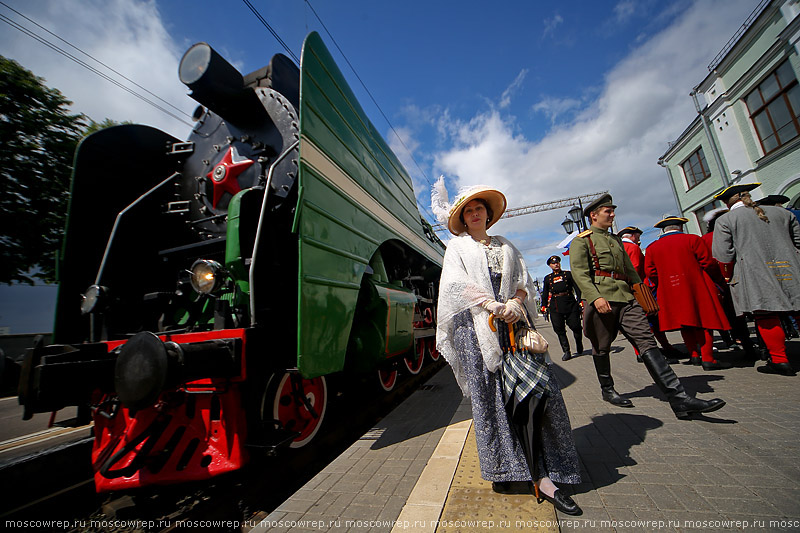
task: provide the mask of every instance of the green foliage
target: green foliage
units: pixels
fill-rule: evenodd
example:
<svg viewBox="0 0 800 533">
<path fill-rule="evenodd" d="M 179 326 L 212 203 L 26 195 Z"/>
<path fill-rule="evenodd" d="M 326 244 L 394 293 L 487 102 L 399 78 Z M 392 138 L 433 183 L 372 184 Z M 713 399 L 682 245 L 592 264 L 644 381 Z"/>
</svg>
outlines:
<svg viewBox="0 0 800 533">
<path fill-rule="evenodd" d="M 91 119 L 89 119 L 89 123 L 86 127 L 83 132 L 83 136 L 87 136 L 100 130 L 106 128 L 123 124 L 134 124 L 130 121 L 118 122 L 108 118 L 103 121 L 98 123 Z"/>
<path fill-rule="evenodd" d="M 58 90 L 46 87 L 43 80 L 13 61 L 0 55 L 0 283 L 33 283 L 34 277 L 50 283 L 54 280 L 56 251 L 60 246 L 65 225 L 73 154 L 84 127 L 84 116 L 69 114 L 68 107 L 71 103 Z"/>
</svg>

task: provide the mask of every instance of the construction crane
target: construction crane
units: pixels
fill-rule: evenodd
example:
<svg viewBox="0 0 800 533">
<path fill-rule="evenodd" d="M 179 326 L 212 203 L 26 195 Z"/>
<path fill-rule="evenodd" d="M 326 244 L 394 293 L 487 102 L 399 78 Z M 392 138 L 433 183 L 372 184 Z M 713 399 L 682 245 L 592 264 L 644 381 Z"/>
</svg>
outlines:
<svg viewBox="0 0 800 533">
<path fill-rule="evenodd" d="M 608 191 L 600 191 L 602 192 L 591 193 L 544 202 L 521 207 L 507 209 L 501 217 L 501 219 L 510 218 L 540 212 L 558 209 L 575 205 L 583 205 L 596 199 L 603 195 L 608 193 Z M 441 223 L 432 225 L 433 231 L 447 231 L 445 225 Z"/>
</svg>

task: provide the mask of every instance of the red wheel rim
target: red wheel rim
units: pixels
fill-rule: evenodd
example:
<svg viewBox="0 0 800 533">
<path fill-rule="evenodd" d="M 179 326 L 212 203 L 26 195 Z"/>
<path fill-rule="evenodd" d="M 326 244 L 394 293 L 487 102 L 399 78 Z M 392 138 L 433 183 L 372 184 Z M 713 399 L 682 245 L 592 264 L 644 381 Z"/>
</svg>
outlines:
<svg viewBox="0 0 800 533">
<path fill-rule="evenodd" d="M 395 386 L 397 381 L 398 371 L 396 370 L 387 370 L 379 369 L 378 374 L 379 382 L 382 388 L 387 392 L 392 390 Z"/>
<path fill-rule="evenodd" d="M 289 446 L 293 448 L 303 447 L 311 441 L 318 431 L 324 418 L 327 405 L 327 385 L 324 376 L 311 379 L 300 379 L 296 381 L 298 388 L 297 395 L 293 390 L 291 375 L 286 372 L 280 381 L 275 395 L 273 407 L 273 415 L 285 429 L 300 433 Z M 302 400 L 304 396 L 308 400 L 308 405 Z M 313 409 L 313 413 L 309 410 L 309 406 Z"/>
<path fill-rule="evenodd" d="M 416 349 L 414 354 L 404 358 L 405 365 L 408 371 L 412 374 L 418 374 L 422 368 L 426 351 L 426 343 L 421 339 L 416 342 Z"/>
<path fill-rule="evenodd" d="M 428 352 L 430 356 L 433 361 L 438 361 L 440 356 L 440 352 L 436 349 L 435 342 L 435 338 L 431 338 L 427 340 L 428 344 Z"/>
</svg>

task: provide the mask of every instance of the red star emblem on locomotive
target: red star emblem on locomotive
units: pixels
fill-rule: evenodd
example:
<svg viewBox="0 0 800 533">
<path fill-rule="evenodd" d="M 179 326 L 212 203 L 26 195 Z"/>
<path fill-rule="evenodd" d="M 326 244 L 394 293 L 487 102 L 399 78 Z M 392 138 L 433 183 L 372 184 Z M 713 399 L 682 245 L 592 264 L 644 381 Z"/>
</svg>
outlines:
<svg viewBox="0 0 800 533">
<path fill-rule="evenodd" d="M 212 182 L 213 192 L 212 206 L 216 209 L 218 203 L 224 192 L 234 195 L 242 190 L 238 182 L 238 176 L 255 162 L 246 158 L 239 158 L 239 155 L 234 146 L 231 146 L 221 160 L 206 177 Z"/>
</svg>

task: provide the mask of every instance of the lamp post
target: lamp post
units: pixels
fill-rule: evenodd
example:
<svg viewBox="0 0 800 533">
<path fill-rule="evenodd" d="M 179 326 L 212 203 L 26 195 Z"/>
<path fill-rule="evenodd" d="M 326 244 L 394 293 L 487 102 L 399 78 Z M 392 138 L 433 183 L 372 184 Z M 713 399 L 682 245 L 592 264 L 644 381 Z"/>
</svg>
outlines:
<svg viewBox="0 0 800 533">
<path fill-rule="evenodd" d="M 568 210 L 568 215 L 561 224 L 567 234 L 571 234 L 576 228 L 580 231 L 584 231 L 586 229 L 586 225 L 582 215 L 583 215 L 583 211 L 582 204 L 579 198 L 579 205 L 574 205 Z"/>
</svg>

